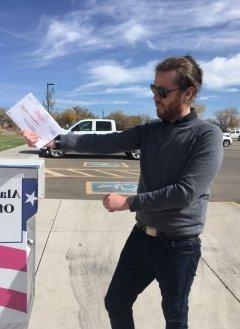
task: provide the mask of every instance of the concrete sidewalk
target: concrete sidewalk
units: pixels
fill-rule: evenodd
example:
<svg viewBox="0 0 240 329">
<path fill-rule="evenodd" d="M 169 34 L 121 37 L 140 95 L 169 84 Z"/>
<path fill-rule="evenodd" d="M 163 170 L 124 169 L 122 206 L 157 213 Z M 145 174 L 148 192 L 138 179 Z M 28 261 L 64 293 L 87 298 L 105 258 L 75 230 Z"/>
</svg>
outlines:
<svg viewBox="0 0 240 329">
<path fill-rule="evenodd" d="M 104 308 L 103 299 L 110 281 L 123 245 L 135 221 L 134 214 L 127 212 L 108 213 L 99 201 L 85 200 L 72 200 L 47 199 L 39 201 L 39 210 L 37 218 L 36 297 L 28 329 L 95 329 L 105 329 L 110 328 L 108 317 Z M 190 299 L 189 328 L 194 329 L 239 329 L 240 318 L 240 206 L 233 203 L 210 203 L 209 207 L 205 230 L 202 236 L 202 257 L 199 264 L 197 275 L 192 288 Z M 164 328 L 164 321 L 161 309 L 161 296 L 157 285 L 154 281 L 139 297 L 134 306 L 134 316 L 137 329 L 149 329 Z M 11 156 L 5 151 L 4 157 Z"/>
<path fill-rule="evenodd" d="M 3 151 L 0 152 L 0 159 L 3 158 L 15 158 L 13 159 L 20 158 L 25 159 L 30 158 L 34 159 L 38 158 L 38 152 L 36 148 L 31 148 L 26 145 L 21 145 L 16 147 Z"/>
<path fill-rule="evenodd" d="M 37 220 L 37 255 L 36 296 L 29 329 L 60 329 L 64 328 L 75 329 L 79 328 L 88 329 L 97 328 L 101 329 L 110 328 L 107 315 L 104 309 L 103 299 L 118 259 L 122 247 L 134 222 L 134 214 L 124 212 L 114 213 L 108 213 L 102 206 L 100 201 L 70 200 L 45 200 L 40 203 L 39 214 Z M 238 329 L 240 321 L 240 263 L 239 258 L 240 244 L 239 240 L 240 230 L 240 207 L 235 204 L 210 203 L 205 233 L 202 235 L 203 251 L 195 281 L 191 292 L 189 321 L 191 329 Z M 155 281 L 139 297 L 134 308 L 136 328 L 141 329 L 165 328 L 160 304 L 161 297 Z"/>
</svg>

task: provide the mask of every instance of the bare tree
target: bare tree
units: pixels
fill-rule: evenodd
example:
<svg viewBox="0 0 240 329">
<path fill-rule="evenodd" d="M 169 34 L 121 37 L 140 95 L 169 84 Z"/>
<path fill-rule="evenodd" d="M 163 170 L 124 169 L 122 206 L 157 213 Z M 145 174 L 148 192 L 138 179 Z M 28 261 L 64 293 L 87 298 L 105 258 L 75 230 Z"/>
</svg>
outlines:
<svg viewBox="0 0 240 329">
<path fill-rule="evenodd" d="M 198 115 L 202 116 L 205 111 L 206 107 L 206 105 L 201 103 L 198 103 L 194 101 L 192 105 L 192 108 L 193 106 L 195 110 L 198 114 Z"/>
<path fill-rule="evenodd" d="M 240 115 L 237 109 L 235 108 L 227 108 L 222 110 L 214 113 L 214 118 L 209 120 L 211 122 L 216 124 L 220 127 L 223 132 L 225 132 L 229 129 L 231 129 L 239 126 L 240 124 Z"/>
<path fill-rule="evenodd" d="M 74 107 L 56 111 L 52 113 L 52 115 L 57 122 L 58 122 L 61 127 L 68 127 L 72 125 L 76 122 L 80 120 L 92 118 L 97 118 L 94 114 L 87 109 L 82 108 L 78 106 Z"/>
<path fill-rule="evenodd" d="M 16 125 L 14 123 L 6 113 L 6 109 L 2 107 L 0 107 L 0 127 L 5 128 L 16 128 Z"/>
<path fill-rule="evenodd" d="M 106 119 L 112 119 L 116 121 L 116 124 L 117 130 L 124 130 L 134 126 L 138 124 L 141 124 L 146 123 L 151 121 L 151 119 L 147 114 L 133 115 L 129 115 L 125 114 L 122 110 L 118 110 L 118 111 L 111 112 L 107 117 L 106 115 Z"/>
<path fill-rule="evenodd" d="M 239 114 L 238 109 L 234 108 L 230 108 L 226 110 L 227 113 L 229 118 L 228 127 L 230 129 L 232 129 L 238 127 L 240 124 L 240 112 Z"/>
<path fill-rule="evenodd" d="M 6 121 L 6 117 L 5 110 L 4 108 L 0 108 L 0 126 L 3 127 Z"/>
<path fill-rule="evenodd" d="M 142 124 L 151 122 L 153 119 L 147 114 L 142 114 L 140 115 L 141 117 L 141 122 Z"/>
<path fill-rule="evenodd" d="M 104 118 L 109 119 L 115 120 L 116 124 L 117 131 L 118 130 L 125 130 L 127 126 L 127 117 L 123 112 L 122 110 L 119 110 L 112 112 Z"/>
<path fill-rule="evenodd" d="M 98 118 L 98 116 L 97 116 L 93 113 L 87 109 L 85 108 L 81 108 L 80 106 L 77 106 L 73 107 L 73 109 L 75 111 L 77 118 L 77 120 L 89 119 L 90 118 L 95 119 L 93 118 Z"/>
</svg>

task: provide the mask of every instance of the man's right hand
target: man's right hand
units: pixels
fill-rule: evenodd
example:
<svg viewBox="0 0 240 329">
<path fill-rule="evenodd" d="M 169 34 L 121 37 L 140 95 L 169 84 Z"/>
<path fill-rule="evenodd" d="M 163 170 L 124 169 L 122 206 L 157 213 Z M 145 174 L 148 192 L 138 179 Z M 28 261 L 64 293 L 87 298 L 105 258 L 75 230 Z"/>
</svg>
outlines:
<svg viewBox="0 0 240 329">
<path fill-rule="evenodd" d="M 22 131 L 21 132 L 21 133 L 26 140 L 28 145 L 28 146 L 33 147 L 35 147 L 36 142 L 39 140 L 39 137 L 35 132 L 24 130 Z M 45 147 L 47 147 L 54 148 L 55 144 L 53 139 L 52 141 L 45 145 Z"/>
</svg>

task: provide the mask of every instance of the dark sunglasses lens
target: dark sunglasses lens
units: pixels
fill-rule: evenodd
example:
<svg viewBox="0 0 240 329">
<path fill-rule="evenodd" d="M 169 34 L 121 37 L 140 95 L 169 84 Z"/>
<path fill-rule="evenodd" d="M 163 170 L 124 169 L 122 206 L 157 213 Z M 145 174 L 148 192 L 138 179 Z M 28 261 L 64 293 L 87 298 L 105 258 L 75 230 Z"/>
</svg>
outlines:
<svg viewBox="0 0 240 329">
<path fill-rule="evenodd" d="M 158 95 L 159 93 L 160 97 L 165 98 L 168 96 L 168 93 L 166 89 L 161 87 L 158 87 Z"/>
<path fill-rule="evenodd" d="M 151 83 L 150 88 L 153 94 L 156 94 L 157 90 L 157 88 L 153 83 L 152 85 Z"/>
<path fill-rule="evenodd" d="M 165 88 L 152 84 L 151 83 L 150 88 L 154 95 L 155 94 L 157 93 L 161 98 L 166 98 L 168 95 L 168 90 Z"/>
</svg>

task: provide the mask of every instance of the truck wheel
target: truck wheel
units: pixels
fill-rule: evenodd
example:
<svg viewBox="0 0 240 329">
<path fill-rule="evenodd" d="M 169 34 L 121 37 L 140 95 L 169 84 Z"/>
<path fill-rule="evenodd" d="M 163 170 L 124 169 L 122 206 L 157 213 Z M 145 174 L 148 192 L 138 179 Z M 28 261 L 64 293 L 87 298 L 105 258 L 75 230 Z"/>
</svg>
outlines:
<svg viewBox="0 0 240 329">
<path fill-rule="evenodd" d="M 60 149 L 48 148 L 48 155 L 49 153 L 50 157 L 55 158 L 62 158 L 65 154 L 66 152 L 65 151 Z"/>
<path fill-rule="evenodd" d="M 224 148 L 225 147 L 229 147 L 230 143 L 228 140 L 224 140 L 223 143 Z"/>
<path fill-rule="evenodd" d="M 141 153 L 140 150 L 132 150 L 134 151 L 126 152 L 127 157 L 130 159 L 135 160 L 139 160 L 140 158 Z"/>
</svg>

